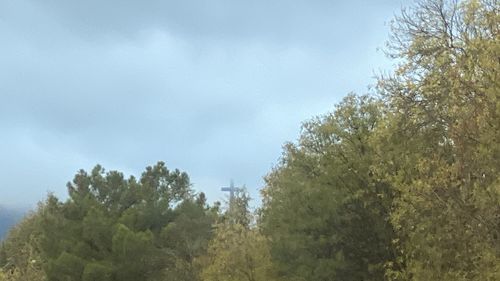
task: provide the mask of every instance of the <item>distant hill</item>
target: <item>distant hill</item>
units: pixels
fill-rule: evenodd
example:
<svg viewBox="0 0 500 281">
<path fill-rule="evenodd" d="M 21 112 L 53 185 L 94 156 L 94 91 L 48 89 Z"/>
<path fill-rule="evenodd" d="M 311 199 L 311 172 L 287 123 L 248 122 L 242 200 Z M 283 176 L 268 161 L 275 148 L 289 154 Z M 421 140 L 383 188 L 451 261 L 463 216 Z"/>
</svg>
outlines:
<svg viewBox="0 0 500 281">
<path fill-rule="evenodd" d="M 1 206 L 0 207 L 0 240 L 2 240 L 6 235 L 9 229 L 17 223 L 22 217 L 24 212 L 18 209 L 13 209 Z"/>
</svg>

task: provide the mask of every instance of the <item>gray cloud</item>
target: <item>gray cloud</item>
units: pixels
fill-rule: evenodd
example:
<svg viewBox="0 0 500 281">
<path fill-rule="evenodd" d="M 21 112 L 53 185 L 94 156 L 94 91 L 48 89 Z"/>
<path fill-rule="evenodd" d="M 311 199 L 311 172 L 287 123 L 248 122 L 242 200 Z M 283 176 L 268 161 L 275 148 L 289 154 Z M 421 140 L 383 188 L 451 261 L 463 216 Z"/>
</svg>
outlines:
<svg viewBox="0 0 500 281">
<path fill-rule="evenodd" d="M 388 32 L 385 22 L 399 9 L 400 1 L 360 1 L 345 3 L 330 1 L 121 1 L 7 0 L 0 2 L 0 138 L 0 175 L 4 180 L 0 188 L 0 204 L 31 205 L 42 198 L 48 189 L 63 197 L 66 183 L 78 168 L 91 168 L 95 163 L 138 175 L 143 167 L 163 159 L 171 167 L 186 170 L 191 175 L 196 189 L 206 191 L 211 200 L 221 198 L 219 187 L 233 178 L 240 184 L 246 183 L 255 198 L 262 183 L 261 178 L 278 159 L 283 142 L 297 138 L 301 121 L 331 109 L 333 104 L 349 91 L 364 92 L 375 68 L 388 68 L 389 62 L 375 49 L 382 46 Z"/>
<path fill-rule="evenodd" d="M 315 1 L 305 0 L 287 1 L 283 0 L 271 1 L 258 0 L 254 1 L 212 0 L 163 1 L 159 0 L 139 1 L 100 1 L 96 0 L 80 1 L 46 0 L 47 1 L 31 1 L 55 18 L 66 24 L 68 29 L 90 37 L 103 34 L 119 34 L 123 36 L 131 36 L 145 29 L 165 29 L 180 35 L 208 40 L 220 40 L 235 39 L 247 42 L 256 39 L 274 40 L 282 44 L 288 44 L 291 40 L 303 43 L 307 40 L 311 44 L 334 41 L 333 36 L 342 34 L 349 35 L 365 27 L 370 19 L 366 15 L 393 8 L 397 2 L 388 0 L 380 1 L 357 0 L 348 2 L 340 1 Z"/>
</svg>

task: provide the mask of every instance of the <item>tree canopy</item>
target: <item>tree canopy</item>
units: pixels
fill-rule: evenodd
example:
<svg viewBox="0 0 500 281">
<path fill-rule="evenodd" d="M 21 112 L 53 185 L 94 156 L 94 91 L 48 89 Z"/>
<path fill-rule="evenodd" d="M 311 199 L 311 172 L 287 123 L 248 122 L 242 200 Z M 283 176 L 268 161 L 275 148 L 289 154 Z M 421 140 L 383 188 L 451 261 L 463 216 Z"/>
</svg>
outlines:
<svg viewBox="0 0 500 281">
<path fill-rule="evenodd" d="M 169 170 L 163 161 L 146 168 L 139 178 L 125 176 L 119 171 L 107 171 L 99 165 L 89 172 L 81 170 L 68 185 L 69 199 L 62 201 L 51 195 L 12 229 L 0 245 L 0 281 L 108 281 L 147 280 L 254 281 L 267 280 L 318 281 L 343 280 L 429 281 L 500 280 L 500 20 L 500 5 L 497 0 L 420 0 L 396 17 L 387 51 L 398 65 L 393 73 L 379 76 L 377 88 L 367 95 L 348 94 L 332 111 L 305 122 L 298 141 L 285 144 L 280 162 L 265 176 L 261 207 L 254 212 L 250 210 L 248 193 L 238 191 L 226 207 L 217 202 L 210 206 L 203 194 L 192 191 L 188 175 L 178 170 Z"/>
</svg>

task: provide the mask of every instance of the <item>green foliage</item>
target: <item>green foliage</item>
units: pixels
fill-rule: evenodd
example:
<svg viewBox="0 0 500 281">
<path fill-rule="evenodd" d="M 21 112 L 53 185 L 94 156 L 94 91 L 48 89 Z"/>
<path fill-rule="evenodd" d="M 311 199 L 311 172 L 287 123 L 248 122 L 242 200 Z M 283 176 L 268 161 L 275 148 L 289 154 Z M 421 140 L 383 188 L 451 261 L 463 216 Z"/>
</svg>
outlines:
<svg viewBox="0 0 500 281">
<path fill-rule="evenodd" d="M 215 227 L 216 229 L 215 234 L 209 245 L 206 255 L 201 256 L 197 259 L 197 263 L 201 265 L 202 271 L 200 272 L 201 280 L 206 281 L 269 281 L 276 280 L 273 270 L 269 249 L 269 241 L 260 231 L 257 227 L 251 225 L 252 215 L 249 209 L 249 202 L 250 198 L 248 194 L 245 190 L 241 190 L 229 201 L 229 205 L 225 213 L 221 216 L 220 221 Z"/>
<path fill-rule="evenodd" d="M 0 254 L 2 260 L 0 264 L 0 273 L 2 268 L 5 272 L 3 278 L 10 281 L 25 280 L 42 281 L 47 279 L 42 269 L 44 260 L 41 257 L 39 244 L 41 232 L 40 231 L 40 224 L 41 222 L 39 212 L 45 208 L 42 203 L 37 212 L 30 213 L 19 223 L 9 231 L 7 238 L 3 241 L 0 247 Z"/>
<path fill-rule="evenodd" d="M 6 252 L 4 242 L 0 243 L 0 268 L 4 267 L 7 263 L 7 254 Z"/>
<path fill-rule="evenodd" d="M 165 247 L 169 249 L 169 255 L 172 256 L 171 265 L 168 267 L 166 275 L 169 276 L 169 280 L 196 280 L 201 269 L 198 264 L 194 263 L 195 259 L 206 253 L 209 241 L 212 236 L 212 225 L 217 220 L 217 216 L 211 208 L 205 207 L 205 202 L 204 195 L 201 193 L 196 201 L 189 200 L 183 202 L 176 208 L 175 212 L 176 216 L 175 220 L 162 230 L 161 236 Z"/>
<path fill-rule="evenodd" d="M 377 167 L 379 176 L 387 179 L 399 194 L 395 202 L 391 220 L 400 237 L 397 243 L 402 253 L 399 262 L 406 269 L 390 271 L 395 279 L 410 280 L 498 280 L 500 259 L 500 160 L 499 69 L 500 45 L 498 29 L 500 22 L 498 1 L 466 1 L 459 3 L 451 1 L 421 1 L 415 10 L 410 10 L 397 20 L 394 33 L 394 55 L 401 59 L 401 63 L 394 77 L 385 78 L 380 81 L 382 93 L 389 103 L 388 119 L 378 131 L 377 150 L 383 164 Z"/>
<path fill-rule="evenodd" d="M 282 160 L 267 176 L 263 196 L 263 206 L 256 221 L 249 210 L 249 195 L 244 191 L 236 194 L 223 214 L 218 203 L 209 208 L 203 193 L 194 197 L 187 175 L 177 170 L 169 171 L 163 162 L 147 168 L 140 178 L 125 178 L 122 173 L 97 166 L 89 173 L 81 170 L 68 185 L 69 199 L 63 203 L 51 194 L 39 208 L 14 227 L 0 246 L 0 281 L 81 281 L 174 280 L 236 281 L 283 280 L 301 281 L 360 280 L 417 281 L 440 280 L 500 280 L 500 76 L 500 6 L 497 0 L 421 0 L 395 20 L 389 51 L 399 64 L 393 75 L 379 78 L 378 97 L 348 95 L 331 113 L 305 123 L 299 141 L 285 145 Z"/>
<path fill-rule="evenodd" d="M 206 281 L 269 281 L 274 280 L 272 276 L 272 265 L 270 257 L 268 240 L 260 233 L 258 229 L 251 229 L 239 224 L 219 224 L 217 228 L 215 236 L 211 242 L 206 256 L 202 257 L 199 261 L 205 265 L 201 274 L 201 280 Z"/>
<path fill-rule="evenodd" d="M 283 277 L 296 280 L 381 280 L 384 275 L 384 262 L 393 258 L 392 240 L 393 236 L 392 228 L 388 221 L 392 195 L 388 185 L 372 176 L 371 165 L 376 164 L 370 143 L 370 138 L 381 117 L 381 105 L 376 101 L 366 96 L 360 97 L 350 95 L 339 105 L 333 113 L 306 123 L 298 144 L 288 144 L 285 149 L 282 163 L 266 178 L 266 187 L 264 191 L 263 227 L 266 235 L 270 236 L 273 256 Z"/>
<path fill-rule="evenodd" d="M 46 263 L 44 268 L 49 280 L 121 280 L 161 280 L 165 278 L 172 280 L 195 280 L 196 274 L 188 275 L 193 269 L 192 260 L 205 251 L 211 234 L 211 225 L 214 219 L 201 194 L 197 199 L 192 196 L 187 175 L 178 171 L 169 171 L 162 162 L 152 167 L 148 167 L 139 180 L 132 177 L 124 179 L 123 174 L 115 171 L 107 172 L 99 165 L 89 174 L 81 170 L 68 186 L 70 196 L 69 200 L 63 203 L 53 196 L 48 198 L 45 209 L 41 213 L 41 254 Z"/>
<path fill-rule="evenodd" d="M 228 206 L 226 211 L 221 217 L 221 221 L 228 224 L 239 224 L 245 227 L 249 227 L 253 220 L 253 216 L 250 211 L 249 207 L 249 203 L 251 199 L 245 187 L 244 187 L 234 192 L 234 197 L 228 199 Z"/>
<path fill-rule="evenodd" d="M 427 0 L 418 2 L 394 22 L 390 53 L 400 64 L 394 75 L 379 79 L 380 102 L 349 96 L 332 114 L 305 124 L 298 144 L 286 144 L 282 162 L 268 176 L 264 193 L 263 228 L 271 240 L 272 258 L 283 276 L 300 280 L 474 280 L 498 280 L 500 275 L 500 100 L 499 82 L 500 56 L 499 25 L 500 21 L 498 1 L 454 1 Z"/>
<path fill-rule="evenodd" d="M 104 281 L 113 280 L 111 279 L 112 275 L 112 272 L 109 267 L 106 266 L 99 263 L 90 263 L 86 265 L 82 275 L 82 280 L 85 281 Z"/>
</svg>

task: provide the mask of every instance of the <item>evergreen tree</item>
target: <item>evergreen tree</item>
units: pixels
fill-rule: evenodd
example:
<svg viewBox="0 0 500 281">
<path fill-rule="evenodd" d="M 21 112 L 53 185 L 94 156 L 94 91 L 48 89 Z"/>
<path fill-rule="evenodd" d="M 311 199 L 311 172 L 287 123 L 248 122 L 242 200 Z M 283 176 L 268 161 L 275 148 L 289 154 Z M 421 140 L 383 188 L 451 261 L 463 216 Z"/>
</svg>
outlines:
<svg viewBox="0 0 500 281">
<path fill-rule="evenodd" d="M 160 162 L 152 167 L 148 167 L 139 180 L 132 177 L 125 179 L 122 173 L 114 171 L 106 172 L 101 166 L 96 166 L 89 174 L 84 171 L 79 172 L 68 186 L 70 198 L 64 203 L 52 196 L 47 201 L 47 205 L 42 214 L 41 254 L 45 261 L 44 269 L 49 280 L 81 281 L 79 280 L 162 280 L 166 278 L 170 280 L 193 280 L 193 274 L 188 274 L 194 257 L 205 251 L 211 232 L 212 216 L 202 200 L 197 203 L 191 192 L 188 175 L 177 170 L 169 172 L 164 163 Z"/>
</svg>

